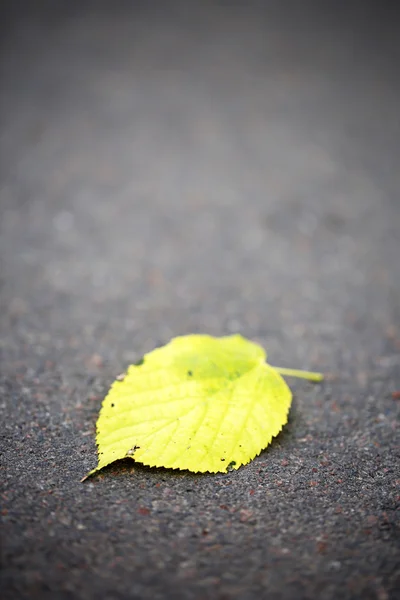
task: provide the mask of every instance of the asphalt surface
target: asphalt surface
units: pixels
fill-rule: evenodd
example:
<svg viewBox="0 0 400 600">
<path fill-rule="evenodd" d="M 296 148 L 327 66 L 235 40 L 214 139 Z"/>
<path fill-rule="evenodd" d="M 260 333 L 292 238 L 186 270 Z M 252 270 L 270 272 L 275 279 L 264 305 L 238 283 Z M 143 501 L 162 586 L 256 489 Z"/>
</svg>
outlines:
<svg viewBox="0 0 400 600">
<path fill-rule="evenodd" d="M 8 2 L 3 8 L 1 74 L 1 434 L 2 586 L 4 599 L 307 599 L 393 600 L 400 585 L 399 465 L 400 353 L 400 98 L 398 33 L 390 3 L 211 2 L 148 3 L 147 2 Z M 142 467 L 129 460 L 108 468 L 98 477 L 80 484 L 81 477 L 96 464 L 94 429 L 101 402 L 111 382 L 126 366 L 172 336 L 194 332 L 222 335 L 236 331 L 266 346 L 272 364 L 325 371 L 329 375 L 322 386 L 291 380 L 295 397 L 288 425 L 272 445 L 250 464 L 226 475 L 201 475 Z"/>
</svg>

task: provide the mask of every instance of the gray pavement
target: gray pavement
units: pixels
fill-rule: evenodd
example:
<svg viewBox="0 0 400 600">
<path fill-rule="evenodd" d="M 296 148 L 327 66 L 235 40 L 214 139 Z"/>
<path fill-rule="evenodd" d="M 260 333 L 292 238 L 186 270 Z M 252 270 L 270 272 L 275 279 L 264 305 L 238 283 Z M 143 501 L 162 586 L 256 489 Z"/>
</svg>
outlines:
<svg viewBox="0 0 400 600">
<path fill-rule="evenodd" d="M 5 599 L 323 599 L 393 600 L 400 583 L 399 516 L 400 302 L 400 116 L 399 49 L 394 15 L 388 3 L 212 2 L 9 2 L 3 7 L 1 74 L 1 396 L 2 584 Z M 321 370 L 329 374 L 323 386 L 291 380 L 295 396 L 288 426 L 268 450 L 237 472 L 214 476 L 145 468 L 126 460 L 81 485 L 80 478 L 97 463 L 93 431 L 103 396 L 116 375 L 146 352 L 177 335 L 192 332 L 221 335 L 236 331 L 266 346 L 272 364 Z"/>
</svg>

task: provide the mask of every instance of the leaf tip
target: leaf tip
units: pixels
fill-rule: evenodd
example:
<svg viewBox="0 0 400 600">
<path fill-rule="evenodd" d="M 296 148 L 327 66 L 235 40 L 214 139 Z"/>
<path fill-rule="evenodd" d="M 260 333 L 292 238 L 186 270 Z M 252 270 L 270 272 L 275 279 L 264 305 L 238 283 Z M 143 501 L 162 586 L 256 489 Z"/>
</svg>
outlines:
<svg viewBox="0 0 400 600">
<path fill-rule="evenodd" d="M 88 472 L 80 481 L 80 483 L 82 483 L 86 481 L 88 479 L 92 477 L 95 473 L 99 471 L 99 467 L 96 467 L 96 468 Z"/>
</svg>

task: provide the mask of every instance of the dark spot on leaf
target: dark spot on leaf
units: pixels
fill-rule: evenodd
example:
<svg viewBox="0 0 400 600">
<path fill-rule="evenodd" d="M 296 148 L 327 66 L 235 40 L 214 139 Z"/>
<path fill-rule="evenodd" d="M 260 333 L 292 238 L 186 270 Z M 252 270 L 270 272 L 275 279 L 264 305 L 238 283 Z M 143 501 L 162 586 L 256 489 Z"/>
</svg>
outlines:
<svg viewBox="0 0 400 600">
<path fill-rule="evenodd" d="M 191 377 L 193 374 L 191 370 L 190 369 L 187 373 L 187 375 Z"/>
<path fill-rule="evenodd" d="M 229 467 L 234 467 L 236 465 L 236 461 L 231 461 L 228 466 Z"/>
<path fill-rule="evenodd" d="M 111 403 L 111 407 L 114 407 L 114 403 Z"/>
<path fill-rule="evenodd" d="M 134 454 L 136 450 L 140 449 L 140 447 L 136 445 L 134 445 L 126 454 L 126 456 L 133 456 L 133 454 Z"/>
<path fill-rule="evenodd" d="M 137 361 L 134 363 L 132 363 L 136 366 L 140 366 L 144 364 L 144 360 L 145 360 L 143 356 L 142 358 Z"/>
<path fill-rule="evenodd" d="M 225 461 L 225 458 L 223 458 L 219 459 L 223 462 Z"/>
</svg>

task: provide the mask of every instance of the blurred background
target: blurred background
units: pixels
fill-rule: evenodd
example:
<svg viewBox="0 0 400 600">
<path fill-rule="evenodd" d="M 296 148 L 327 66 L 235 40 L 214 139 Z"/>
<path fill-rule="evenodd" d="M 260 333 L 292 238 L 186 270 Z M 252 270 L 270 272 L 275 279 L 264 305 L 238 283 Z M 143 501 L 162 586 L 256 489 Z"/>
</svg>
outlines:
<svg viewBox="0 0 400 600">
<path fill-rule="evenodd" d="M 279 2 L 261 2 L 73 2 L 7 2 L 3 5 L 1 171 L 2 249 L 5 302 L 17 313 L 36 314 L 42 321 L 44 336 L 68 320 L 70 333 L 88 333 L 88 344 L 102 344 L 102 336 L 115 327 L 120 338 L 139 336 L 141 345 L 164 341 L 173 334 L 201 330 L 217 333 L 236 331 L 273 343 L 277 335 L 340 338 L 340 354 L 352 318 L 362 327 L 390 326 L 394 272 L 389 269 L 397 250 L 399 171 L 399 51 L 393 5 L 385 2 Z M 100 353 L 118 352 L 106 339 Z"/>
</svg>

